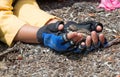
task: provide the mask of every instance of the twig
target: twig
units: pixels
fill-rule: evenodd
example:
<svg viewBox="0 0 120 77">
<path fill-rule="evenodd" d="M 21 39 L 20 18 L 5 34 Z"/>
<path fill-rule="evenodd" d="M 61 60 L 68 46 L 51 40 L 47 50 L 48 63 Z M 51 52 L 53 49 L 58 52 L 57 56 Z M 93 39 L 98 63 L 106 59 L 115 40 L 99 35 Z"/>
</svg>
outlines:
<svg viewBox="0 0 120 77">
<path fill-rule="evenodd" d="M 116 44 L 120 43 L 120 38 L 118 38 L 120 37 L 116 38 L 109 42 L 108 43 L 106 47 L 106 48 Z"/>
<path fill-rule="evenodd" d="M 1 53 L 0 52 L 0 57 L 8 53 L 13 51 L 17 51 L 19 49 L 15 48 L 10 48 L 6 50 Z"/>
</svg>

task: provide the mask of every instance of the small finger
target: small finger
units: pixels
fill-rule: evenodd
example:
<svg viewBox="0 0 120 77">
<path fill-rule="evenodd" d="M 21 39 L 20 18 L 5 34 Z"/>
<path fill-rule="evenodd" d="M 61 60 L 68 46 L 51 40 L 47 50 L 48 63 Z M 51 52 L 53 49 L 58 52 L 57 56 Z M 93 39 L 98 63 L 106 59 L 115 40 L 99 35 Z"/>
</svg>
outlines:
<svg viewBox="0 0 120 77">
<path fill-rule="evenodd" d="M 63 24 L 60 24 L 58 28 L 58 30 L 62 30 L 64 26 Z"/>
<path fill-rule="evenodd" d="M 74 42 L 79 43 L 82 39 L 82 34 L 81 33 L 77 33 L 77 36 L 74 38 L 73 39 Z"/>
<path fill-rule="evenodd" d="M 92 42 L 91 37 L 92 36 L 87 36 L 86 39 L 85 44 L 87 45 L 85 46 L 89 48 L 90 47 Z"/>
<path fill-rule="evenodd" d="M 99 37 L 99 39 L 102 45 L 105 43 L 105 38 L 103 34 L 100 34 Z"/>
<path fill-rule="evenodd" d="M 67 33 L 67 39 L 71 40 L 77 36 L 77 32 L 71 32 Z"/>
<path fill-rule="evenodd" d="M 102 31 L 102 27 L 98 25 L 96 28 L 97 31 L 100 32 Z"/>
<path fill-rule="evenodd" d="M 96 32 L 94 31 L 91 32 L 91 37 L 94 45 L 96 45 L 98 42 L 98 36 Z"/>
</svg>

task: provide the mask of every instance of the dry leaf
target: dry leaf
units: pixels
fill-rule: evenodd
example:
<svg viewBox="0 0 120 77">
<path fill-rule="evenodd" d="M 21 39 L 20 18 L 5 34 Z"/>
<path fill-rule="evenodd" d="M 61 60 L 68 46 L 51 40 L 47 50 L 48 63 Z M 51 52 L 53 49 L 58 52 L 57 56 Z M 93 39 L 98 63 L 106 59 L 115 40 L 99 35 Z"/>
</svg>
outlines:
<svg viewBox="0 0 120 77">
<path fill-rule="evenodd" d="M 89 13 L 88 16 L 93 17 L 97 16 L 94 14 L 96 13 Z"/>
</svg>

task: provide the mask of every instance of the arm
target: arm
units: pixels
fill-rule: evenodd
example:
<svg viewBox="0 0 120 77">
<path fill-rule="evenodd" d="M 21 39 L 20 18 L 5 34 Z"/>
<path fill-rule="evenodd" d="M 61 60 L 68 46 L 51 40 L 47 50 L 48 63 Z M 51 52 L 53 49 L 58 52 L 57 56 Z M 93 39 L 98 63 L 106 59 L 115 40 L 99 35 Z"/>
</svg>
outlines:
<svg viewBox="0 0 120 77">
<path fill-rule="evenodd" d="M 22 21 L 19 19 L 14 15 L 12 9 L 13 11 L 12 2 L 14 0 L 0 0 L 0 40 L 10 46 L 12 45 L 13 41 L 22 41 L 28 43 L 34 43 L 38 42 L 36 40 L 36 35 L 35 35 L 38 29 L 37 27 L 34 27 L 28 24 L 27 24 L 23 21 Z M 47 22 L 47 24 L 51 22 L 52 23 L 53 21 L 51 20 Z M 29 41 L 28 39 L 29 37 Z"/>
<path fill-rule="evenodd" d="M 0 0 L 0 40 L 10 46 L 12 45 L 14 38 L 21 27 L 25 24 L 26 24 L 26 23 L 20 20 L 14 15 L 13 14 L 12 10 L 13 10 L 12 4 L 12 0 Z"/>
<path fill-rule="evenodd" d="M 36 35 L 39 28 L 34 26 L 28 25 L 30 24 L 25 24 L 24 26 L 20 28 L 20 29 L 16 35 L 14 41 L 16 42 L 17 41 L 21 41 L 27 43 L 38 43 L 37 40 Z"/>
<path fill-rule="evenodd" d="M 24 26 L 20 28 L 20 29 L 16 35 L 14 41 L 17 42 L 15 41 L 20 41 L 28 43 L 38 43 L 37 38 L 36 34 L 37 36 L 37 32 L 39 28 L 39 27 L 32 26 L 28 24 L 25 24 Z M 47 25 L 51 23 L 54 23 L 60 20 L 56 19 L 53 19 L 49 21 L 45 24 Z M 61 28 L 60 27 L 60 29 L 61 29 Z"/>
</svg>

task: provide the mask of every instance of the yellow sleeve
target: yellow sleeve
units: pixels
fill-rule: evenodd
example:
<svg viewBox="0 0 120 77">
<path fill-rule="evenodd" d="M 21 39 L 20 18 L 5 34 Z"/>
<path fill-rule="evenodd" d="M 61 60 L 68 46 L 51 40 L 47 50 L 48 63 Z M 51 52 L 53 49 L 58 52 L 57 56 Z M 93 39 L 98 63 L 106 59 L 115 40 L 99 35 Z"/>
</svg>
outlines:
<svg viewBox="0 0 120 77">
<path fill-rule="evenodd" d="M 46 12 L 39 8 L 40 4 L 38 7 L 38 3 L 37 5 L 36 0 L 17 0 L 19 1 L 15 4 L 14 9 L 14 15 L 15 15 L 20 19 L 24 21 L 25 21 L 25 22 L 38 27 L 42 27 L 43 26 L 48 22 L 53 19 L 63 20 L 61 18 L 57 17 Z"/>
<path fill-rule="evenodd" d="M 12 10 L 13 10 L 12 4 L 13 0 L 0 0 L 0 41 L 1 41 L 5 43 L 10 46 L 12 45 L 14 37 L 15 37 L 18 31 L 18 30 L 26 23 L 20 20 L 14 15 L 13 14 Z"/>
</svg>

